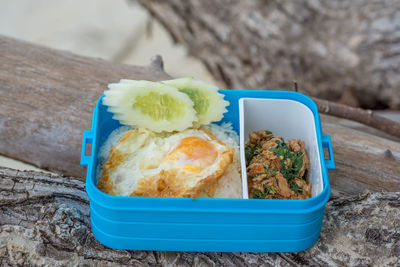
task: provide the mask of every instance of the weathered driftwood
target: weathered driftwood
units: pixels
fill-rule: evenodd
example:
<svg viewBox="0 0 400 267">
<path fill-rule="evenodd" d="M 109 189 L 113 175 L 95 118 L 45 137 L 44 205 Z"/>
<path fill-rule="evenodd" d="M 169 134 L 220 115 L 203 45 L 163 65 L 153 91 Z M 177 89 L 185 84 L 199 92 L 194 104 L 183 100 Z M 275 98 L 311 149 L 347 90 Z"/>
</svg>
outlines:
<svg viewBox="0 0 400 267">
<path fill-rule="evenodd" d="M 297 79 L 296 75 L 307 77 L 300 86 L 300 91 L 325 98 L 336 99 L 332 95 L 332 91 L 341 97 L 340 101 L 346 105 L 321 100 L 314 98 L 320 112 L 357 121 L 379 129 L 400 138 L 400 124 L 380 116 L 372 111 L 353 108 L 348 105 L 359 106 L 358 98 L 365 102 L 376 102 L 362 105 L 368 107 L 375 107 L 385 93 L 379 92 L 387 90 L 387 84 L 384 83 L 386 76 L 373 77 L 370 69 L 382 64 L 379 57 L 373 62 L 369 62 L 373 52 L 380 51 L 382 46 L 380 42 L 373 43 L 368 51 L 354 49 L 354 55 L 368 61 L 370 65 L 355 77 L 353 72 L 345 72 L 345 80 L 335 80 L 335 84 L 327 83 L 347 68 L 349 62 L 321 60 L 317 57 L 306 58 L 314 68 L 301 68 L 298 64 L 299 58 L 308 57 L 310 51 L 316 55 L 324 44 L 330 57 L 340 57 L 349 52 L 349 44 L 340 43 L 340 38 L 334 38 L 322 28 L 320 33 L 310 29 L 308 22 L 315 20 L 323 20 L 324 16 L 335 16 L 337 12 L 342 12 L 338 7 L 314 1 L 312 7 L 290 1 L 255 3 L 244 5 L 238 1 L 232 1 L 228 4 L 190 1 L 183 3 L 172 1 L 141 1 L 157 19 L 161 21 L 171 33 L 174 38 L 188 46 L 193 55 L 198 57 L 210 68 L 214 69 L 210 72 L 216 79 L 223 80 L 228 88 L 267 89 L 279 89 L 288 90 L 292 81 Z M 400 106 L 400 91 L 395 87 L 388 91 L 391 95 L 385 95 L 386 102 L 394 101 L 393 107 Z M 306 11 L 298 14 L 308 19 L 295 21 L 284 10 L 293 8 L 297 6 Z M 287 30 L 287 24 L 303 33 L 300 42 L 286 42 L 286 38 L 290 38 L 293 32 Z M 366 32 L 358 27 L 354 32 L 334 32 L 342 37 L 349 35 L 368 35 L 364 38 L 371 38 Z M 266 34 L 266 36 L 259 36 L 256 32 L 247 30 L 249 21 Z M 321 27 L 335 28 L 338 23 L 348 26 L 348 20 L 337 20 Z M 344 12 L 354 13 L 361 12 L 355 8 L 360 2 L 348 1 L 347 5 L 353 8 Z M 360 75 L 364 75 L 364 82 L 374 78 L 378 84 L 368 84 L 369 87 L 363 87 L 363 81 L 359 81 Z M 389 53 L 390 60 L 400 66 L 397 55 Z M 323 39 L 315 46 L 310 46 L 308 42 L 314 42 L 313 36 Z M 379 19 L 363 16 L 356 16 L 363 22 Z M 269 36 L 272 27 L 279 32 L 278 36 Z M 383 63 L 390 76 L 392 71 L 391 66 Z M 331 45 L 338 42 L 341 46 L 341 52 Z M 399 47 L 397 41 L 384 48 Z M 233 77 L 226 77 L 223 72 L 227 69 Z M 217 34 L 225 31 L 226 37 L 221 39 Z M 254 40 L 265 39 L 263 43 L 255 45 Z M 308 10 L 317 7 L 311 17 Z M 239 43 L 232 41 L 243 35 Z M 366 90 L 373 90 L 373 94 L 366 94 Z M 205 45 L 198 49 L 199 41 Z M 247 57 L 250 62 L 243 61 L 243 56 Z M 393 8 L 400 11 L 400 4 Z M 397 29 L 390 29 L 396 33 L 400 33 Z M 300 48 L 300 50 L 293 50 L 293 46 Z M 384 21 L 386 27 L 392 27 Z M 356 66 L 356 71 L 360 72 L 360 68 Z M 292 53 L 292 58 L 285 54 Z M 356 85 L 349 85 L 349 80 Z M 297 91 L 298 85 L 297 80 L 295 86 Z M 222 23 L 215 23 L 221 19 Z M 246 82 L 252 83 L 249 87 Z M 284 60 L 285 64 L 279 65 Z M 260 77 L 260 72 L 265 75 Z M 213 28 L 208 24 L 214 24 Z M 366 8 L 363 2 L 362 7 Z M 304 83 L 308 83 L 306 88 Z"/>
<path fill-rule="evenodd" d="M 163 71 L 161 58 L 157 58 L 149 67 L 126 66 L 74 55 L 70 53 L 53 50 L 0 36 L 0 153 L 32 164 L 39 167 L 68 175 L 84 178 L 85 174 L 84 168 L 79 165 L 81 141 L 83 130 L 91 128 L 91 114 L 96 101 L 108 83 L 124 78 L 157 80 L 169 77 Z M 384 139 L 337 124 L 338 119 L 325 116 L 323 120 L 323 131 L 332 135 L 337 170 L 329 172 L 332 183 L 337 191 L 350 193 L 361 192 L 366 189 L 374 191 L 386 190 L 391 191 L 400 191 L 399 175 L 400 171 L 400 143 Z"/>
<path fill-rule="evenodd" d="M 338 124 L 339 119 L 329 116 L 322 116 L 324 133 L 331 135 L 336 168 L 335 170 L 329 171 L 329 176 L 332 187 L 336 190 L 348 194 L 362 193 L 365 189 L 373 191 L 400 191 L 400 142 L 390 140 L 372 135 L 363 131 L 351 130 L 342 124 Z"/>
<path fill-rule="evenodd" d="M 109 249 L 96 241 L 90 230 L 88 201 L 82 181 L 77 178 L 57 176 L 36 172 L 24 172 L 0 167 L 0 265 L 5 266 L 9 265 L 84 266 L 119 266 L 123 265 L 144 266 L 194 266 L 285 266 L 302 265 L 341 266 L 394 266 L 400 263 L 400 193 L 368 193 L 349 197 L 335 196 L 327 203 L 320 240 L 311 249 L 297 253 L 205 253 L 130 251 Z"/>
<path fill-rule="evenodd" d="M 9 38 L 0 36 L 0 153 L 4 155 L 30 163 L 41 168 L 59 172 L 64 174 L 83 177 L 84 168 L 79 166 L 79 152 L 81 145 L 83 129 L 91 129 L 91 114 L 98 99 L 106 88 L 108 83 L 115 82 L 122 78 L 154 80 L 161 80 L 169 77 L 162 71 L 161 58 L 156 57 L 150 65 L 146 67 L 131 66 L 107 62 L 99 59 L 92 59 L 67 52 L 58 51 Z"/>
<path fill-rule="evenodd" d="M 307 89 L 312 95 L 330 99 L 341 99 L 347 103 L 364 107 L 382 107 L 389 106 L 400 109 L 400 59 L 399 55 L 400 39 L 399 20 L 400 2 L 392 0 L 384 1 L 374 1 L 364 0 L 358 1 L 318 0 L 314 1 L 302 0 L 267 1 L 259 0 L 252 1 L 226 0 L 221 1 L 139 0 L 165 27 L 176 41 L 188 47 L 190 53 L 203 61 L 214 77 L 226 84 L 228 88 L 271 89 L 280 89 L 287 90 L 292 88 L 292 81 L 297 80 L 301 88 Z"/>
</svg>

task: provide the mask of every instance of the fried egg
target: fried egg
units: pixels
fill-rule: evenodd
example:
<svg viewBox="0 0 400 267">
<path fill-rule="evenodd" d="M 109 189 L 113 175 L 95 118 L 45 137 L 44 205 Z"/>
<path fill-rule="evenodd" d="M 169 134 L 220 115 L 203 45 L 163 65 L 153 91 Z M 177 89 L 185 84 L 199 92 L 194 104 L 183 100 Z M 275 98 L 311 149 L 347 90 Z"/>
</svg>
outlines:
<svg viewBox="0 0 400 267">
<path fill-rule="evenodd" d="M 98 188 L 104 192 L 112 195 L 129 196 L 176 197 L 197 197 L 205 195 L 213 197 L 219 181 L 233 160 L 235 149 L 228 146 L 218 139 L 207 129 L 189 129 L 182 132 L 172 133 L 155 133 L 143 128 L 128 131 L 111 150 L 108 160 L 104 163 L 102 173 L 98 183 Z"/>
</svg>

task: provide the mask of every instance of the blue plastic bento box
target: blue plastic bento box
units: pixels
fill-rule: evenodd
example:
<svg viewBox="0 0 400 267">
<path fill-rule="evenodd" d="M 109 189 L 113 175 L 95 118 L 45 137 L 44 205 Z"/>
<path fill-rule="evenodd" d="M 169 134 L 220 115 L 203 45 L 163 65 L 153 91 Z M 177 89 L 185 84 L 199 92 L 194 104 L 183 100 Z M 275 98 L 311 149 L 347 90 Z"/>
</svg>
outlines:
<svg viewBox="0 0 400 267">
<path fill-rule="evenodd" d="M 330 136 L 321 134 L 321 124 L 316 104 L 308 97 L 297 92 L 280 91 L 219 90 L 230 103 L 221 122 L 231 122 L 235 131 L 239 132 L 239 99 L 245 98 L 290 100 L 301 103 L 311 110 L 314 119 L 322 178 L 321 192 L 312 198 L 303 200 L 269 199 L 230 199 L 129 197 L 108 195 L 97 189 L 96 165 L 99 148 L 113 130 L 120 126 L 119 122 L 112 119 L 112 115 L 102 103 L 102 96 L 98 101 L 93 113 L 92 130 L 84 132 L 81 159 L 81 165 L 87 165 L 86 190 L 90 200 L 90 212 L 92 232 L 98 241 L 108 247 L 119 249 L 140 250 L 230 252 L 292 252 L 304 250 L 312 246 L 318 239 L 320 234 L 325 205 L 331 195 L 327 169 L 334 169 L 334 164 Z M 92 144 L 90 156 L 85 155 L 86 144 Z M 330 156 L 328 160 L 324 159 L 323 148 L 327 148 Z"/>
</svg>

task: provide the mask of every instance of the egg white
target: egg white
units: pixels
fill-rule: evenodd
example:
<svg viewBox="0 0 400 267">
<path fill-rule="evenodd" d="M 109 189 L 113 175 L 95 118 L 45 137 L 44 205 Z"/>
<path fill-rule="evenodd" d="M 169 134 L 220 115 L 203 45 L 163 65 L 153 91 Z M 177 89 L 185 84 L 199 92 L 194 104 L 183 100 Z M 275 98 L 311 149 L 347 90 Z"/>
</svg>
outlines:
<svg viewBox="0 0 400 267">
<path fill-rule="evenodd" d="M 140 129 L 126 133 L 130 137 L 123 139 L 114 147 L 114 151 L 118 151 L 125 158 L 109 171 L 109 179 L 113 185 L 112 194 L 116 195 L 129 196 L 137 188 L 139 180 L 157 176 L 162 170 L 167 171 L 173 169 L 179 169 L 180 174 L 185 176 L 184 182 L 187 187 L 194 187 L 200 180 L 205 178 L 212 174 L 218 169 L 218 165 L 221 154 L 227 149 L 226 145 L 214 139 L 204 131 L 196 129 L 189 129 L 182 132 L 171 134 L 156 134 L 145 129 Z M 181 159 L 176 161 L 168 159 L 168 155 L 178 147 L 182 140 L 189 137 L 197 137 L 207 141 L 214 148 L 218 155 L 215 161 L 202 168 L 200 172 L 186 172 L 183 167 L 191 161 Z M 199 161 L 203 160 L 200 157 Z"/>
</svg>

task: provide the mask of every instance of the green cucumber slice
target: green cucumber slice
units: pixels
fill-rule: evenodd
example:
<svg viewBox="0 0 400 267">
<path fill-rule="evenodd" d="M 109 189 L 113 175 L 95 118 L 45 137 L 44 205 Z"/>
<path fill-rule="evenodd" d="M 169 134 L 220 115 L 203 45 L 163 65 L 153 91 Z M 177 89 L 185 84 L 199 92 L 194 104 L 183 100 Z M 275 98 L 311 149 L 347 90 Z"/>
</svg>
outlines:
<svg viewBox="0 0 400 267">
<path fill-rule="evenodd" d="M 123 124 L 135 127 L 144 127 L 155 132 L 170 131 L 182 131 L 191 126 L 197 121 L 196 113 L 193 107 L 194 103 L 186 94 L 179 92 L 176 88 L 164 84 L 147 81 L 138 81 L 130 80 L 129 83 L 123 82 L 111 84 L 107 87 L 110 89 L 105 91 L 105 95 L 102 103 L 108 106 L 108 111 L 114 113 L 113 118 L 118 120 Z"/>
<path fill-rule="evenodd" d="M 204 125 L 221 120 L 223 117 L 223 113 L 227 112 L 226 108 L 229 104 L 229 102 L 224 100 L 222 94 L 218 93 L 218 89 L 216 86 L 191 78 L 180 78 L 171 80 L 163 81 L 161 83 L 175 87 L 181 92 L 187 94 L 194 103 L 194 108 L 196 111 L 198 119 L 197 125 Z"/>
</svg>

